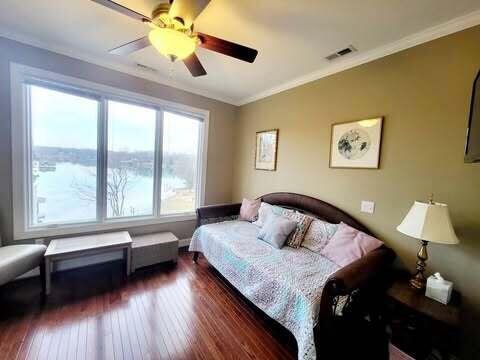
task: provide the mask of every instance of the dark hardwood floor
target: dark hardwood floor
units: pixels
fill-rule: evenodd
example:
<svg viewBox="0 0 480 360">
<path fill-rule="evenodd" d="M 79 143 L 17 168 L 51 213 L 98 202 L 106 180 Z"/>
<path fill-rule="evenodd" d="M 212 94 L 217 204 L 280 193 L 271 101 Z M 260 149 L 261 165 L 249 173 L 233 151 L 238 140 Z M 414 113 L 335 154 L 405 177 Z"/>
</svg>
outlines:
<svg viewBox="0 0 480 360">
<path fill-rule="evenodd" d="M 22 280 L 0 287 L 0 359 L 11 359 L 198 359 L 296 359 L 296 342 L 291 334 L 244 299 L 201 257 L 198 265 L 193 263 L 190 254 L 181 253 L 178 264 L 168 264 L 138 271 L 127 280 L 123 279 L 122 262 L 116 262 L 67 271 L 53 275 L 52 295 L 43 302 L 38 278 Z"/>
</svg>

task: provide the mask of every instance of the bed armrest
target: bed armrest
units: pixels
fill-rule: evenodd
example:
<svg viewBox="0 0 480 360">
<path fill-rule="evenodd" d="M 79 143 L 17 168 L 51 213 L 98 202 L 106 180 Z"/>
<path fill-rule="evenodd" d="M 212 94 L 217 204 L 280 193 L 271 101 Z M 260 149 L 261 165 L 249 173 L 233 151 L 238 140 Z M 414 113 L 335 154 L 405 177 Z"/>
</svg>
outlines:
<svg viewBox="0 0 480 360">
<path fill-rule="evenodd" d="M 198 227 L 204 224 L 217 222 L 236 218 L 239 214 L 241 205 L 239 202 L 234 204 L 226 204 L 205 206 L 197 208 L 196 212 L 197 214 L 197 227 Z"/>
<path fill-rule="evenodd" d="M 320 329 L 328 328 L 332 323 L 336 309 L 336 300 L 338 296 L 351 295 L 357 290 L 368 294 L 369 293 L 383 292 L 386 288 L 390 273 L 389 269 L 395 257 L 394 251 L 384 245 L 366 255 L 362 258 L 342 268 L 333 274 L 327 281 L 322 292 L 319 319 L 319 320 L 314 332 L 318 333 Z M 323 346 L 321 341 L 322 337 L 316 334 L 316 342 L 318 347 Z"/>
<path fill-rule="evenodd" d="M 334 283 L 335 292 L 339 295 L 345 295 L 354 290 L 369 287 L 377 283 L 377 281 L 387 276 L 388 270 L 395 257 L 395 253 L 389 248 L 385 246 L 382 246 L 363 257 L 344 267 L 332 275 L 328 281 Z"/>
</svg>

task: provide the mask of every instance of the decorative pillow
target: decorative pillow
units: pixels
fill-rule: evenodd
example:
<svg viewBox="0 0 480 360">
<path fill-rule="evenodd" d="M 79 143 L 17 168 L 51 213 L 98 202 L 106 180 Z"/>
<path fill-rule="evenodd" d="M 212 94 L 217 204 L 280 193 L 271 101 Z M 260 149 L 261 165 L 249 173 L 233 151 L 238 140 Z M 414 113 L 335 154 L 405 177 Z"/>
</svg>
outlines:
<svg viewBox="0 0 480 360">
<path fill-rule="evenodd" d="M 321 252 L 321 254 L 340 266 L 343 267 L 362 257 L 371 251 L 381 246 L 383 243 L 379 240 L 351 227 L 344 223 L 340 223 L 336 232 Z"/>
<path fill-rule="evenodd" d="M 252 222 L 256 220 L 258 216 L 258 211 L 260 207 L 261 203 L 260 199 L 255 200 L 251 200 L 243 198 L 242 205 L 241 204 L 240 215 L 239 220 L 242 220 Z"/>
<path fill-rule="evenodd" d="M 298 248 L 301 244 L 310 225 L 314 219 L 313 217 L 303 214 L 297 211 L 288 210 L 283 212 L 283 216 L 284 216 L 296 222 L 296 227 L 295 231 L 289 237 L 287 241 L 287 245 L 294 248 Z"/>
<path fill-rule="evenodd" d="M 338 228 L 338 224 L 332 224 L 325 221 L 319 219 L 315 219 L 310 225 L 305 236 L 301 246 L 318 253 L 325 247 Z"/>
<path fill-rule="evenodd" d="M 273 206 L 267 203 L 263 202 L 262 202 L 260 207 L 258 211 L 258 218 L 253 224 L 259 227 L 262 227 L 268 216 L 272 214 L 277 215 L 283 215 L 283 213 L 285 209 L 281 207 L 277 206 Z"/>
<path fill-rule="evenodd" d="M 285 217 L 273 214 L 270 214 L 265 220 L 263 225 L 258 235 L 258 238 L 268 243 L 274 247 L 278 249 L 282 248 L 287 238 L 295 229 L 297 225 L 296 222 Z"/>
</svg>

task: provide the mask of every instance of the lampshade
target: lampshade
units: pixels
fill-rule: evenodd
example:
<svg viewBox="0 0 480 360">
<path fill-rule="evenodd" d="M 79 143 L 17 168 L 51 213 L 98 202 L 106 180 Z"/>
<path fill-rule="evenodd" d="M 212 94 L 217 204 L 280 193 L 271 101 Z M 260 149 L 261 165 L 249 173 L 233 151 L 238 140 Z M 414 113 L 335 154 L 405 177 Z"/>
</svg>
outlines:
<svg viewBox="0 0 480 360">
<path fill-rule="evenodd" d="M 439 203 L 426 203 L 415 201 L 415 202 L 397 229 L 400 232 L 414 238 L 436 243 L 447 244 L 456 244 L 460 242 L 455 233 L 451 222 L 447 205 Z"/>
<path fill-rule="evenodd" d="M 149 39 L 151 43 L 161 54 L 170 58 L 173 60 L 183 60 L 192 54 L 196 49 L 198 38 L 195 36 L 190 36 L 183 32 L 169 28 L 157 28 L 149 32 Z"/>
</svg>

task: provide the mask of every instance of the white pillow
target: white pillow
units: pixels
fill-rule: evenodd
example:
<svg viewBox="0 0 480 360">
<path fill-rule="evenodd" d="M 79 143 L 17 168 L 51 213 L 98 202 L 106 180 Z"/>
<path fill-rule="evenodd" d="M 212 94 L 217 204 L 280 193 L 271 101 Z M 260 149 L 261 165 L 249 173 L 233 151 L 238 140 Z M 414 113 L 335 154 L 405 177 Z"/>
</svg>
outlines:
<svg viewBox="0 0 480 360">
<path fill-rule="evenodd" d="M 278 249 L 282 248 L 286 241 L 289 235 L 296 229 L 297 223 L 293 220 L 287 218 L 283 216 L 276 215 L 272 213 L 268 215 L 258 235 L 258 238 L 268 243 L 274 247 Z"/>
<path fill-rule="evenodd" d="M 284 211 L 290 211 L 279 206 L 273 206 L 267 203 L 263 202 L 262 202 L 260 207 L 258 211 L 258 218 L 257 220 L 253 222 L 253 224 L 259 227 L 263 226 L 268 216 L 272 214 L 280 216 L 284 215 Z"/>
<path fill-rule="evenodd" d="M 301 246 L 318 253 L 322 251 L 323 249 L 328 243 L 335 233 L 338 227 L 338 224 L 332 224 L 319 219 L 314 219 L 316 220 L 312 221 L 306 233 L 303 241 L 301 244 Z"/>
</svg>

